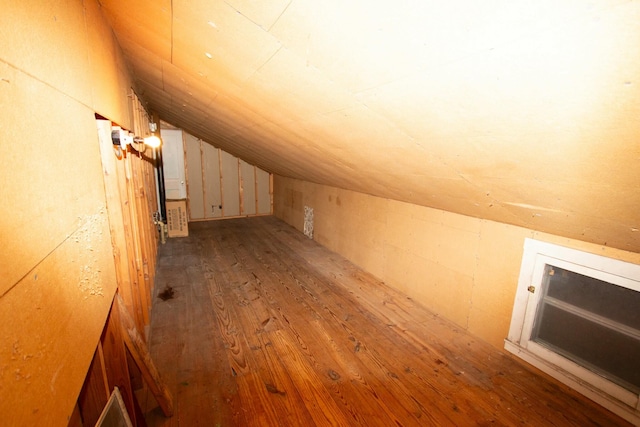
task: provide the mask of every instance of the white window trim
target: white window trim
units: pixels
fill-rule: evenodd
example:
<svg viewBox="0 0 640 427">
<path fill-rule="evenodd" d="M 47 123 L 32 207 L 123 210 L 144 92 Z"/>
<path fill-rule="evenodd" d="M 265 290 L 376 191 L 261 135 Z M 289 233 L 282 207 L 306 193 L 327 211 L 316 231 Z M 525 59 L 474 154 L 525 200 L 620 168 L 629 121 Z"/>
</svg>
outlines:
<svg viewBox="0 0 640 427">
<path fill-rule="evenodd" d="M 640 265 L 634 264 L 527 238 L 524 245 L 524 251 L 509 333 L 505 343 L 505 349 L 636 425 L 640 425 L 640 396 L 613 383 L 568 359 L 529 340 L 535 317 L 537 305 L 542 295 L 540 287 L 545 264 L 550 264 L 635 290 L 640 292 Z M 527 289 L 532 285 L 537 289 L 532 293 Z"/>
</svg>

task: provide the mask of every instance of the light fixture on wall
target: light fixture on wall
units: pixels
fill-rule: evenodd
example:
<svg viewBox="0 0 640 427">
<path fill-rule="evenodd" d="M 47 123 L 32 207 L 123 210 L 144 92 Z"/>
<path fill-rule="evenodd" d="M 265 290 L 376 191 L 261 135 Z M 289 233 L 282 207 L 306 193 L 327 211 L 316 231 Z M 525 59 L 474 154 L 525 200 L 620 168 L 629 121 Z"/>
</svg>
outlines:
<svg viewBox="0 0 640 427">
<path fill-rule="evenodd" d="M 158 148 L 161 144 L 161 140 L 156 134 L 158 128 L 157 124 L 153 121 L 149 121 L 148 125 L 151 135 L 147 137 L 144 138 L 145 144 L 153 148 Z"/>
<path fill-rule="evenodd" d="M 154 135 L 150 135 L 150 136 L 143 138 L 144 144 L 152 148 L 157 148 L 161 145 L 161 141 L 160 138 Z"/>
<path fill-rule="evenodd" d="M 125 150 L 127 145 L 130 145 L 133 141 L 133 135 L 127 131 L 118 126 L 112 126 L 112 130 L 111 134 L 112 140 L 114 146 L 118 146 Z"/>
<path fill-rule="evenodd" d="M 126 150 L 128 144 L 134 149 L 139 152 L 145 151 L 146 147 L 157 148 L 160 146 L 161 142 L 160 138 L 154 135 L 151 135 L 147 137 L 143 137 L 135 136 L 133 133 L 121 128 L 120 126 L 112 126 L 112 134 L 111 134 L 113 145 L 118 147 L 123 150 Z"/>
</svg>

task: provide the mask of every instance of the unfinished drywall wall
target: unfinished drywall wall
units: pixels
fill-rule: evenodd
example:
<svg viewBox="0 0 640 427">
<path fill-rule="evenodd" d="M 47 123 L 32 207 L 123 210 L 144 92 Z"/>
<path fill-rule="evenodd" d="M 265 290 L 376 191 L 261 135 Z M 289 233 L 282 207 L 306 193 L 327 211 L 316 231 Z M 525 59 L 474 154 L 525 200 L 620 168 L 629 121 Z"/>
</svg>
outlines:
<svg viewBox="0 0 640 427">
<path fill-rule="evenodd" d="M 628 252 L 542 233 L 533 230 L 475 218 L 313 183 L 275 176 L 274 181 L 274 214 L 303 232 L 305 205 L 314 209 L 314 240 L 344 256 L 440 315 L 449 319 L 498 348 L 502 348 L 509 326 L 522 255 L 524 237 L 530 237 L 640 264 L 640 254 Z"/>
<path fill-rule="evenodd" d="M 201 141 L 191 135 L 186 134 L 184 138 L 185 144 L 185 164 L 187 183 L 187 196 L 189 203 L 188 209 L 190 220 L 199 219 L 203 219 L 209 211 L 205 212 L 205 194 L 204 190 L 205 186 L 202 173 L 203 165 Z"/>
<path fill-rule="evenodd" d="M 187 184 L 189 220 L 194 221 L 217 218 L 228 217 L 261 215 L 271 213 L 272 196 L 270 189 L 270 177 L 269 173 L 234 156 L 186 132 L 183 132 L 185 144 L 185 165 Z"/>
<path fill-rule="evenodd" d="M 2 190 L 0 209 L 0 324 L 0 411 L 3 425 L 65 425 L 73 409 L 102 330 L 115 290 L 116 284 L 95 115 L 95 111 L 127 127 L 131 127 L 131 113 L 127 96 L 131 89 L 131 82 L 120 49 L 102 15 L 97 1 L 51 2 L 26 0 L 3 2 L 0 23 L 0 180 Z"/>
</svg>

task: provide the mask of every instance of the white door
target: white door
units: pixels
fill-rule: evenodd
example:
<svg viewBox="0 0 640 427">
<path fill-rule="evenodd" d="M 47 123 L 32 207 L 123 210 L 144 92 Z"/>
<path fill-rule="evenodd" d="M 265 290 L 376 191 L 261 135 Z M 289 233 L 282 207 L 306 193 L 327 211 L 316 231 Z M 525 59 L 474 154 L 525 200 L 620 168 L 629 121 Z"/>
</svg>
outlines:
<svg viewBox="0 0 640 427">
<path fill-rule="evenodd" d="M 185 176 L 184 157 L 183 138 L 181 130 L 176 130 L 162 129 L 161 133 L 163 144 L 162 148 L 166 199 L 173 200 L 186 199 L 187 194 L 186 191 Z"/>
</svg>

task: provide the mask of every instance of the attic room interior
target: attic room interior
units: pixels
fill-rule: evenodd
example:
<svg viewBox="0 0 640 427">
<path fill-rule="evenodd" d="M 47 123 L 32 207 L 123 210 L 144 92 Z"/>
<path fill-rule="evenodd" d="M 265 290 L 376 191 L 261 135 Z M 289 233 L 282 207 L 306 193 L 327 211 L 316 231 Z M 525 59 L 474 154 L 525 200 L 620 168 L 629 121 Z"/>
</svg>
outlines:
<svg viewBox="0 0 640 427">
<path fill-rule="evenodd" d="M 0 292 L 0 424 L 15 426 L 67 426 L 112 425 L 112 409 L 135 426 L 248 425 L 536 425 L 579 426 L 640 425 L 640 2 L 629 0 L 494 2 L 248 0 L 3 0 L 0 18 L 0 137 L 2 190 Z M 163 145 L 151 148 L 150 137 L 158 137 Z"/>
</svg>

